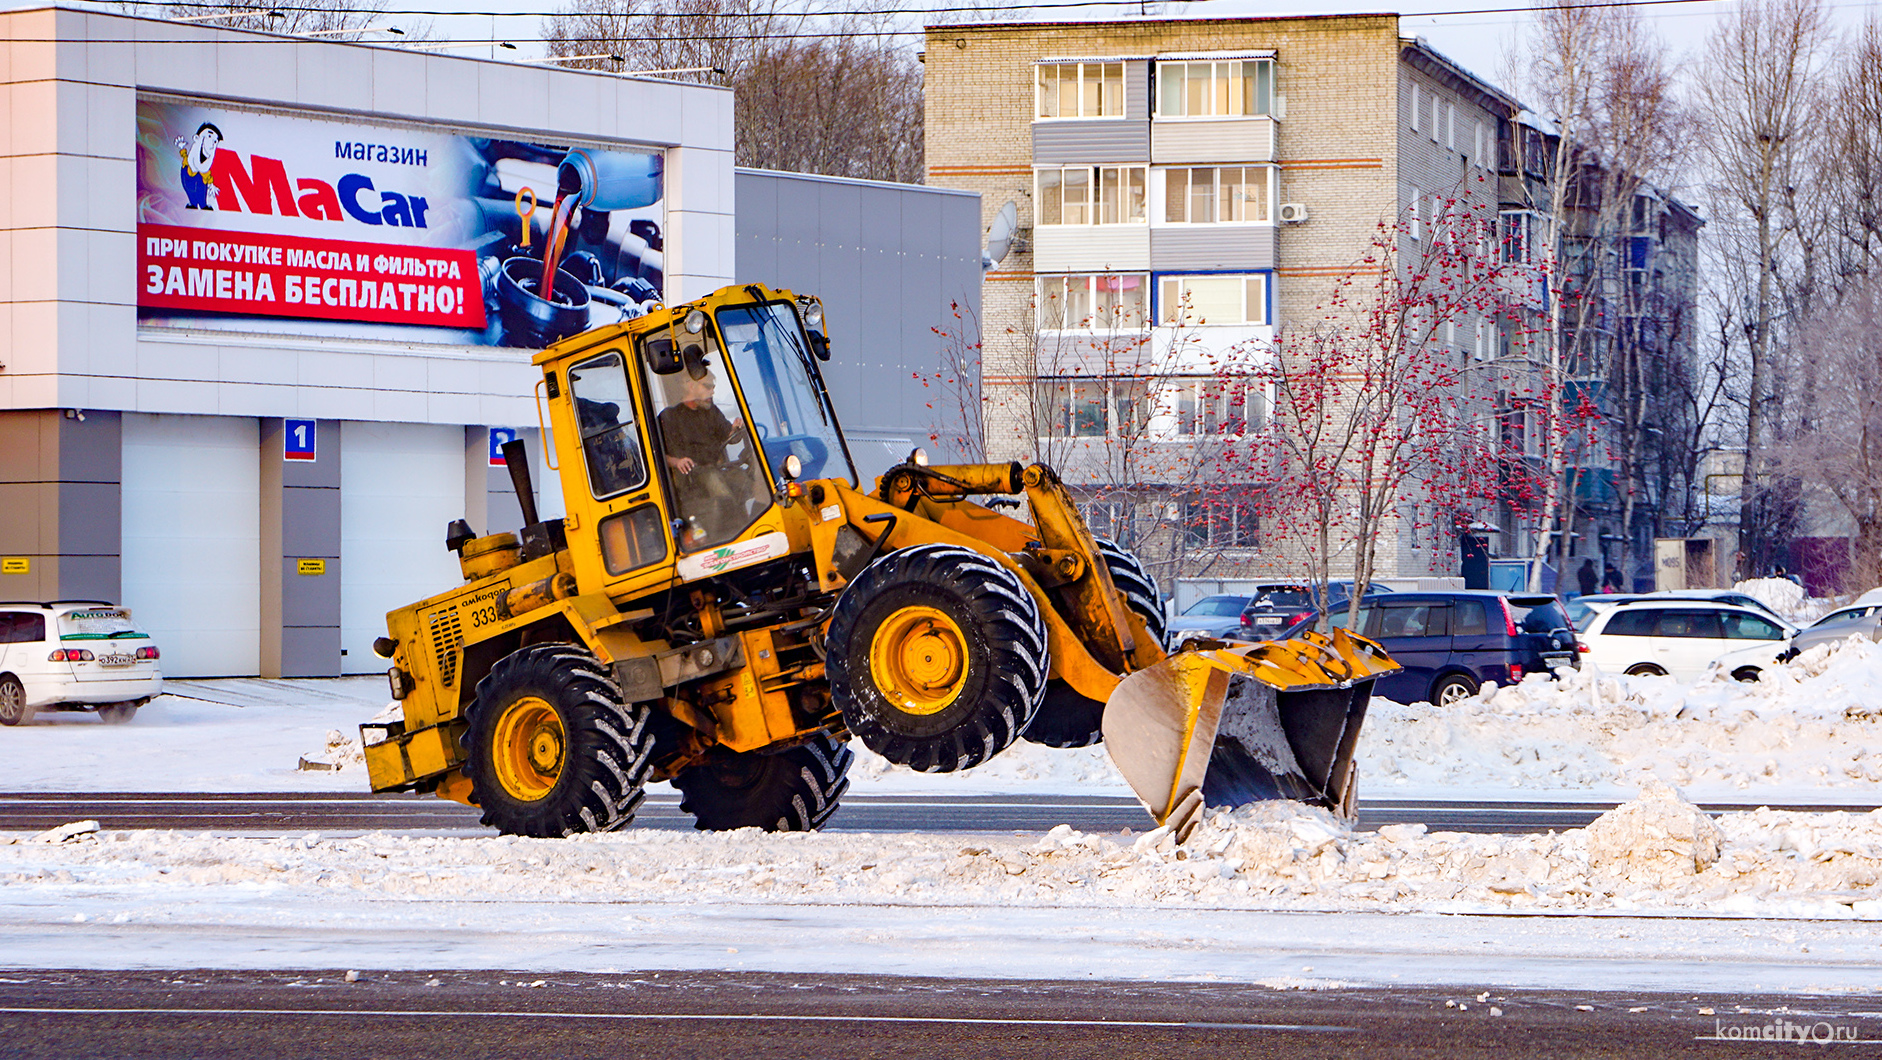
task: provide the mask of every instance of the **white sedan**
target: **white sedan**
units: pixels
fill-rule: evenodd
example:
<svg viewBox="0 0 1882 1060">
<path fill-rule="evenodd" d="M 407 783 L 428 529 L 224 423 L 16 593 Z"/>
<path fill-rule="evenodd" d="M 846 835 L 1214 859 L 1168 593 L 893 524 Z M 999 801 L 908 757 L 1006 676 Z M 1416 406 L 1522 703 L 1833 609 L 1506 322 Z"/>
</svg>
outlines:
<svg viewBox="0 0 1882 1060">
<path fill-rule="evenodd" d="M 11 726 L 29 722 L 40 709 L 95 711 L 108 723 L 129 722 L 139 707 L 162 692 L 159 650 L 148 635 L 136 630 L 128 610 L 100 601 L 0 604 L 0 724 Z"/>
<path fill-rule="evenodd" d="M 1796 628 L 1777 618 L 1746 608 L 1697 600 L 1642 599 L 1618 605 L 1596 615 L 1580 638 L 1585 648 L 1584 661 L 1606 672 L 1636 675 L 1671 675 L 1683 681 L 1698 678 L 1719 658 L 1728 654 L 1741 661 L 1731 674 L 1742 679 L 1755 679 L 1756 672 L 1773 664 L 1779 654 L 1785 651 Z"/>
</svg>

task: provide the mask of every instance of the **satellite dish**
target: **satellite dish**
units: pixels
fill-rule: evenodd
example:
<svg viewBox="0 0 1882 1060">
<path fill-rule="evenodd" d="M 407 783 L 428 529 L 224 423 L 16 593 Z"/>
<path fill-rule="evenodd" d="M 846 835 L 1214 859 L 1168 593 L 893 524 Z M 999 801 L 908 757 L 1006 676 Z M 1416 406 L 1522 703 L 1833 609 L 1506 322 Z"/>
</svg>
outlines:
<svg viewBox="0 0 1882 1060">
<path fill-rule="evenodd" d="M 990 226 L 986 248 L 983 257 L 983 271 L 989 271 L 998 266 L 1009 253 L 1014 235 L 1017 229 L 1017 207 L 1014 201 L 1010 200 L 1003 205 Z"/>
</svg>

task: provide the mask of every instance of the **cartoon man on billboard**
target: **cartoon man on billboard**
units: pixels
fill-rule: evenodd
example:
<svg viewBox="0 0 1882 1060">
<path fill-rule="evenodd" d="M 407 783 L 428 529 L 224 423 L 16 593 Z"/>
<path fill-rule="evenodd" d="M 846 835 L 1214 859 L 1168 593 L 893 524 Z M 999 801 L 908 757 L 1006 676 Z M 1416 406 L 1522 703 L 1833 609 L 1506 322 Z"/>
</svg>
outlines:
<svg viewBox="0 0 1882 1060">
<path fill-rule="evenodd" d="M 223 136 L 218 126 L 204 121 L 189 140 L 179 137 L 174 141 L 182 158 L 181 175 L 182 185 L 188 200 L 187 209 L 213 210 L 217 195 L 212 172 L 213 159 Z"/>
</svg>

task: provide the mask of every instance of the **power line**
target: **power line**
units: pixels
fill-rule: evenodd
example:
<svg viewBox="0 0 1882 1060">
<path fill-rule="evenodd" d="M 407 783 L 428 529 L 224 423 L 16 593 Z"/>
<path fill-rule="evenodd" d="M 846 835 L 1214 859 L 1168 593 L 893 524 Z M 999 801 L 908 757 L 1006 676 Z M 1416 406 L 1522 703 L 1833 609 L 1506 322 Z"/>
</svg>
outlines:
<svg viewBox="0 0 1882 1060">
<path fill-rule="evenodd" d="M 1026 26 L 1028 22 L 966 23 L 940 23 L 912 29 L 872 28 L 765 34 L 765 40 L 826 40 L 910 37 L 995 26 L 1002 28 Z M 809 14 L 779 14 L 773 15 L 697 12 L 674 12 L 619 16 L 629 22 L 710 17 L 800 21 L 854 15 L 878 15 L 879 11 L 838 11 Z M 405 8 L 360 12 L 380 17 L 399 15 L 431 17 L 551 17 L 559 14 L 580 17 L 580 13 L 471 10 L 447 11 Z M 1378 13 L 1404 19 L 1536 13 L 1539 9 L 1532 4 Z M 292 43 L 305 38 L 285 31 L 275 39 L 231 40 L 224 38 L 154 41 L 143 38 L 86 38 L 88 42 L 105 44 Z M 1654 8 L 1717 2 L 1714 0 L 1590 0 L 1573 4 L 1576 9 Z M 1138 0 L 1053 0 L 1029 6 L 1027 10 L 1138 6 Z M 752 39 L 747 35 L 729 32 L 658 36 L 661 43 L 719 43 Z M 333 8 L 304 5 L 270 5 L 253 7 L 252 14 L 264 18 L 268 11 L 346 14 Z M 939 7 L 902 9 L 909 14 L 984 13 L 984 7 L 953 5 Z M 570 43 L 605 44 L 620 40 L 616 37 L 587 35 L 553 39 Z M 68 43 L 71 38 L 14 38 L 13 43 Z M 490 41 L 448 38 L 432 44 L 486 44 Z M 213 7 L 208 4 L 163 4 L 167 7 Z M 1870 6 L 1865 0 L 1833 7 Z M 1302 18 L 1334 18 L 1337 14 L 1296 16 Z M 1291 16 L 1248 16 L 1267 21 Z M 1179 3 L 1200 3 L 1208 0 L 1173 0 Z M 1221 20 L 1231 21 L 1243 16 L 1221 16 Z M 373 32 L 368 27 L 346 32 Z M 1107 25 L 1119 23 L 1095 22 L 1091 25 Z"/>
</svg>

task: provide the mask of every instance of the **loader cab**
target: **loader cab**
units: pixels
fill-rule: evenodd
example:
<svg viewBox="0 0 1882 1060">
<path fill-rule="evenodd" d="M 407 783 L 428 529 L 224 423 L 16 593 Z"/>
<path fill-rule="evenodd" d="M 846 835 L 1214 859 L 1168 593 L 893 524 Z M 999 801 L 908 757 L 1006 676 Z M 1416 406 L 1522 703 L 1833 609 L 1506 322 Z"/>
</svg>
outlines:
<svg viewBox="0 0 1882 1060">
<path fill-rule="evenodd" d="M 580 460 L 580 473 L 562 472 L 571 513 L 586 506 L 569 494 L 579 480 L 596 508 L 591 546 L 578 514 L 569 534 L 581 567 L 597 557 L 604 581 L 617 587 L 664 581 L 672 575 L 664 561 L 719 548 L 730 542 L 782 529 L 775 501 L 790 480 L 856 477 L 815 361 L 827 347 L 818 328 L 807 333 L 802 318 L 809 303 L 752 287 L 724 292 L 621 333 L 617 342 L 591 348 L 565 362 L 569 401 L 556 411 L 557 427 L 573 435 L 579 445 L 558 444 L 563 460 Z"/>
</svg>

